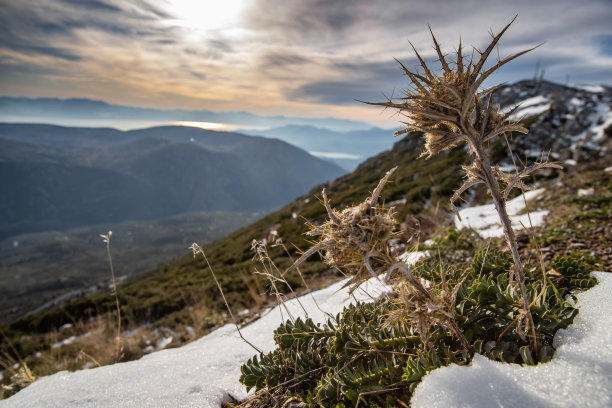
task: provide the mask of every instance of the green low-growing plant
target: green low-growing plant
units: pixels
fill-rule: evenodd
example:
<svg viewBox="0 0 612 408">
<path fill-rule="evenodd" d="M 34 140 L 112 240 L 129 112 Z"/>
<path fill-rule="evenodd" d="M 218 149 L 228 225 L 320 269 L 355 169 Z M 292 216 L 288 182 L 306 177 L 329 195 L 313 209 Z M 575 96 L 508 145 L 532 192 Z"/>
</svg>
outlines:
<svg viewBox="0 0 612 408">
<path fill-rule="evenodd" d="M 552 259 L 550 264 L 551 270 L 549 274 L 556 280 L 557 284 L 565 288 L 574 288 L 587 289 L 593 287 L 596 283 L 596 279 L 590 276 L 590 272 L 594 270 L 598 262 L 598 260 L 587 253 L 580 251 L 574 251 L 566 256 L 558 256 Z"/>
<path fill-rule="evenodd" d="M 455 336 L 440 326 L 432 326 L 425 343 L 416 323 L 412 325 L 408 319 L 396 319 L 389 325 L 389 317 L 406 308 L 398 298 L 385 298 L 369 303 L 359 303 L 347 307 L 333 319 L 329 319 L 325 325 L 317 325 L 310 319 L 284 323 L 273 333 L 278 348 L 273 352 L 252 357 L 242 368 L 241 382 L 249 389 L 256 388 L 262 396 L 282 389 L 286 397 L 296 396 L 303 401 L 321 406 L 354 406 L 359 402 L 376 406 L 399 406 L 398 400 L 407 404 L 414 389 L 424 375 L 432 369 L 452 363 L 467 365 L 475 352 L 495 360 L 512 363 L 536 364 L 529 350 L 529 340 L 512 328 L 521 321 L 522 307 L 515 299 L 516 289 L 509 284 L 509 271 L 512 261 L 510 256 L 498 250 L 486 249 L 475 254 L 472 262 L 464 263 L 444 272 L 438 267 L 431 267 L 430 259 L 421 260 L 413 268 L 415 276 L 436 283 L 428 290 L 435 296 L 443 295 L 442 274 L 450 285 L 458 285 L 454 319 L 471 344 L 471 351 L 467 350 Z M 551 284 L 546 287 L 537 279 L 528 279 L 527 290 L 534 299 L 531 309 L 542 346 L 536 359 L 541 362 L 550 360 L 553 352 L 552 341 L 556 330 L 569 326 L 577 312 Z M 565 262 L 580 262 L 576 256 L 568 256 Z"/>
</svg>

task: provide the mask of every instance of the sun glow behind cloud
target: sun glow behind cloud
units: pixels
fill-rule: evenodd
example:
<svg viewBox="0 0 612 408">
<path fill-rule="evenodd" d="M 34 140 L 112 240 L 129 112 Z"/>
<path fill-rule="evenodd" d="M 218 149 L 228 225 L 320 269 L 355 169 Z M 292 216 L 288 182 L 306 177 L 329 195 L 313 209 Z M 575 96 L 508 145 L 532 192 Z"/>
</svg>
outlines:
<svg viewBox="0 0 612 408">
<path fill-rule="evenodd" d="M 229 28 L 237 24 L 241 13 L 245 7 L 245 0 L 239 0 L 203 1 L 193 0 L 168 0 L 167 11 L 176 18 L 170 22 L 187 29 L 199 31 L 214 30 Z"/>
</svg>

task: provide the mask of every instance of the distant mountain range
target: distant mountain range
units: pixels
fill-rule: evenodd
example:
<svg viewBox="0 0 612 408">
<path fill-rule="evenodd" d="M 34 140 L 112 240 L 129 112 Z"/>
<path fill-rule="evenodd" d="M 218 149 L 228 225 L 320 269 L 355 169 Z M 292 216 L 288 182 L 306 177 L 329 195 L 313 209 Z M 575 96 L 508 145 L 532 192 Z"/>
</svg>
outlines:
<svg viewBox="0 0 612 408">
<path fill-rule="evenodd" d="M 155 219 L 181 213 L 199 211 L 263 211 L 278 208 L 319 183 L 334 179 L 345 172 L 338 166 L 316 158 L 298 148 L 279 140 L 179 126 L 160 127 L 126 132 L 113 129 L 73 128 L 44 125 L 16 124 L 0 124 L 0 239 L 18 234 L 129 220 Z"/>
<path fill-rule="evenodd" d="M 162 122 L 192 121 L 211 122 L 236 125 L 246 128 L 262 128 L 279 127 L 292 124 L 313 126 L 338 131 L 363 130 L 368 129 L 372 126 L 362 122 L 333 118 L 307 118 L 280 116 L 263 116 L 241 111 L 217 112 L 206 110 L 172 110 L 143 108 L 109 104 L 103 101 L 87 99 L 29 98 L 21 97 L 0 97 L 0 122 L 44 123 L 63 124 L 62 120 L 71 119 L 80 119 L 91 122 L 103 120 L 110 122 L 114 120 L 118 120 Z"/>
<path fill-rule="evenodd" d="M 361 162 L 383 151 L 390 149 L 395 141 L 393 135 L 393 130 L 388 129 L 374 128 L 341 132 L 304 125 L 288 125 L 281 127 L 273 128 L 266 130 L 246 130 L 241 132 L 246 134 L 257 135 L 279 139 L 299 147 L 318 157 L 335 163 L 349 171 L 353 171 Z"/>
</svg>

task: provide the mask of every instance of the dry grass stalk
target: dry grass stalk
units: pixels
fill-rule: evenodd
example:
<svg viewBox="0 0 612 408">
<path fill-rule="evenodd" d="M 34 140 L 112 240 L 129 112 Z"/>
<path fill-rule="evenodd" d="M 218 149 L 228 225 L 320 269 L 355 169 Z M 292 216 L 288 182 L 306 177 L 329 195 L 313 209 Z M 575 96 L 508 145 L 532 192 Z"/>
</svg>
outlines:
<svg viewBox="0 0 612 408">
<path fill-rule="evenodd" d="M 277 299 L 280 305 L 284 307 L 291 320 L 295 320 L 285 303 L 288 297 L 280 291 L 276 285 L 276 283 L 283 284 L 288 288 L 294 298 L 302 309 L 307 319 L 309 314 L 290 284 L 269 256 L 265 242 L 263 241 L 252 240 L 251 250 L 255 252 L 257 257 L 264 269 L 263 273 L 257 270 L 254 272 L 267 278 L 271 285 L 270 288 L 273 294 Z"/>
<path fill-rule="evenodd" d="M 112 282 L 112 294 L 114 295 L 117 313 L 117 332 L 115 340 L 115 361 L 117 362 L 122 359 L 123 349 L 121 339 L 121 313 L 120 304 L 119 304 L 117 287 L 114 270 L 110 249 L 110 240 L 112 235 L 112 231 L 108 231 L 108 235 L 100 234 L 100 236 L 106 244 L 107 255 L 110 267 Z"/>
<path fill-rule="evenodd" d="M 259 353 L 262 353 L 262 351 L 246 339 L 242 334 L 236 319 L 233 314 L 220 284 L 213 269 L 208 260 L 204 251 L 197 243 L 193 243 L 190 248 L 193 252 L 194 259 L 199 252 L 202 255 L 206 263 L 221 294 L 227 309 L 235 325 L 237 331 L 242 340 L 254 349 Z"/>
<path fill-rule="evenodd" d="M 423 72 L 413 71 L 401 65 L 411 82 L 403 98 L 372 104 L 395 109 L 407 118 L 405 129 L 398 131 L 397 135 L 413 131 L 423 132 L 425 136 L 425 153 L 428 157 L 466 142 L 474 161 L 464 168 L 467 177 L 465 183 L 456 191 L 451 200 L 451 207 L 456 210 L 453 203 L 468 188 L 481 183 L 485 184 L 491 194 L 502 224 L 506 240 L 511 250 L 515 265 L 510 279 L 520 292 L 520 300 L 526 322 L 526 330 L 530 338 L 530 345 L 533 353 L 537 353 L 539 346 L 531 313 L 529 309 L 529 297 L 526 291 L 523 264 L 520 258 L 516 239 L 505 205 L 510 190 L 515 187 L 525 187 L 521 180 L 538 170 L 559 166 L 545 161 L 526 167 L 511 176 L 492 165 L 485 143 L 495 136 L 511 132 L 528 133 L 527 129 L 511 120 L 518 107 L 504 113 L 493 107 L 492 100 L 494 92 L 500 85 L 481 90 L 480 88 L 485 80 L 500 67 L 535 48 L 522 51 L 497 61 L 488 69 L 483 68 L 487 59 L 498 44 L 499 40 L 514 21 L 516 17 L 495 36 L 483 52 L 475 49 L 469 61 L 465 64 L 461 42 L 454 54 L 454 60 L 446 59 L 432 31 L 433 44 L 442 69 L 440 73 L 431 70 L 413 46 Z M 501 183 L 506 186 L 502 191 Z"/>
<path fill-rule="evenodd" d="M 335 321 L 335 317 L 321 308 L 316 299 L 312 294 L 312 290 L 306 281 L 299 267 L 297 265 L 295 268 L 311 299 L 319 311 L 325 315 L 333 321 Z M 291 263 L 294 264 L 294 260 L 285 244 L 282 239 L 277 233 L 274 241 L 272 245 L 274 247 L 280 246 L 285 252 Z M 282 275 L 283 277 L 290 270 L 286 270 Z"/>
</svg>

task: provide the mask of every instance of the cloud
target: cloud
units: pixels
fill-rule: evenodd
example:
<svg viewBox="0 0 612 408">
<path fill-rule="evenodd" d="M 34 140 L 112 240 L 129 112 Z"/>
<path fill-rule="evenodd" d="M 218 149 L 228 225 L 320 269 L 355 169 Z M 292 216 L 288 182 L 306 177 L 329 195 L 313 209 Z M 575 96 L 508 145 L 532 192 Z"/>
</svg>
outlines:
<svg viewBox="0 0 612 408">
<path fill-rule="evenodd" d="M 357 103 L 356 100 L 376 101 L 381 100 L 383 96 L 378 86 L 346 81 L 317 81 L 302 85 L 297 88 L 292 90 L 287 93 L 287 98 L 307 102 L 337 105 L 352 105 Z"/>
<path fill-rule="evenodd" d="M 97 0 L 62 0 L 60 1 L 71 6 L 85 9 L 91 11 L 103 11 L 120 12 L 123 10 L 117 6 L 103 1 Z"/>
<path fill-rule="evenodd" d="M 291 51 L 292 50 L 275 50 L 273 51 L 266 51 L 260 56 L 259 67 L 264 70 L 273 69 L 283 69 L 295 66 L 302 66 L 313 62 L 310 58 Z"/>
<path fill-rule="evenodd" d="M 445 52 L 453 52 L 461 38 L 467 53 L 472 46 L 481 47 L 490 41 L 489 28 L 496 33 L 518 13 L 518 18 L 500 42 L 499 55 L 505 56 L 545 41 L 544 45 L 526 56 L 510 63 L 491 79 L 496 82 L 514 81 L 533 77 L 537 62 L 546 72 L 544 78 L 560 82 L 570 81 L 612 84 L 612 9 L 608 0 L 516 0 L 509 4 L 506 0 L 420 1 L 390 0 L 303 0 L 299 1 L 269 0 L 243 1 L 244 8 L 231 25 L 213 29 L 199 26 L 198 14 L 186 23 L 168 0 L 0 0 L 0 72 L 8 74 L 0 79 L 1 89 L 14 95 L 105 98 L 119 104 L 144 103 L 164 107 L 194 107 L 212 109 L 255 109 L 258 113 L 324 115 L 329 112 L 360 116 L 364 110 L 354 99 L 379 100 L 397 90 L 396 95 L 408 83 L 394 57 L 412 69 L 416 64 L 408 39 L 429 62 L 436 59 L 427 25 L 431 25 Z M 209 16 L 223 3 L 201 2 L 202 17 Z"/>
<path fill-rule="evenodd" d="M 395 60 L 376 62 L 356 61 L 353 57 L 343 60 L 330 61 L 325 70 L 331 76 L 335 78 L 331 80 L 326 79 L 307 82 L 291 89 L 286 90 L 288 99 L 293 99 L 315 103 L 342 105 L 356 105 L 356 100 L 373 101 L 380 101 L 392 95 L 395 87 L 400 88 L 406 84 L 400 65 Z M 413 57 L 402 62 L 411 65 L 416 61 Z"/>
<path fill-rule="evenodd" d="M 612 34 L 603 34 L 605 35 L 600 35 L 595 37 L 594 41 L 598 45 L 600 50 L 603 55 L 612 56 Z"/>
</svg>

